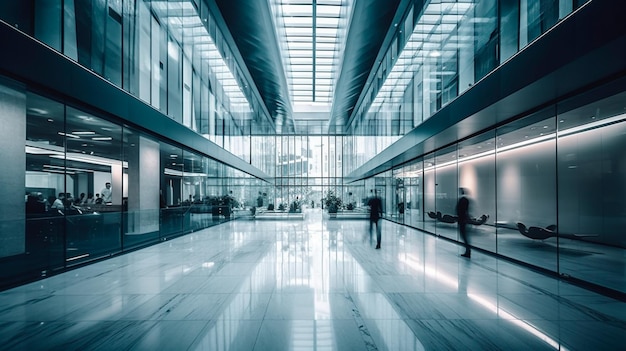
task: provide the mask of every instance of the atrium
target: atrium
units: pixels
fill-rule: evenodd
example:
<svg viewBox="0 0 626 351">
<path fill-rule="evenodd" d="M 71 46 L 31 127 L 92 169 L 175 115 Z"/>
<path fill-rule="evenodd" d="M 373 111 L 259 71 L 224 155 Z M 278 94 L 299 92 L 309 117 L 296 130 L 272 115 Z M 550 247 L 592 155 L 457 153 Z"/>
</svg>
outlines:
<svg viewBox="0 0 626 351">
<path fill-rule="evenodd" d="M 0 333 L 7 349 L 372 350 L 476 349 L 617 350 L 626 331 L 626 126 L 626 3 L 595 0 L 27 0 L 0 2 L 0 98 L 3 201 L 0 205 Z"/>
</svg>

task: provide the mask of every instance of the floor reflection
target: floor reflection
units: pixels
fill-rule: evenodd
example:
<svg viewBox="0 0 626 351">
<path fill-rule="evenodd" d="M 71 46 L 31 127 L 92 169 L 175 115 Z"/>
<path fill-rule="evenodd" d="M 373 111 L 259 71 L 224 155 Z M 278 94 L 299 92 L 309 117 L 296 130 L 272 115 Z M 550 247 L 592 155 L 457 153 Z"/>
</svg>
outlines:
<svg viewBox="0 0 626 351">
<path fill-rule="evenodd" d="M 531 349 L 535 350 L 620 349 L 620 336 L 626 332 L 626 304 L 478 252 L 469 260 L 458 256 L 460 247 L 452 242 L 383 220 L 383 248 L 377 251 L 367 239 L 368 222 L 361 220 L 327 220 L 318 209 L 307 212 L 304 220 L 238 220 L 227 223 L 0 293 L 0 333 L 7 349 L 73 349 L 70 345 L 86 349 L 106 348 L 216 350 L 428 350 L 451 349 Z"/>
</svg>

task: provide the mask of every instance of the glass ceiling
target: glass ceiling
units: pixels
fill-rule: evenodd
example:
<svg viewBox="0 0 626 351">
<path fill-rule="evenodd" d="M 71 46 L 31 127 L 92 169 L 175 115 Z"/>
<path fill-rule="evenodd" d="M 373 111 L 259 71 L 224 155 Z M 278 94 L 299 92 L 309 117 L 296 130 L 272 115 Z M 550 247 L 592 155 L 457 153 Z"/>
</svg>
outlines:
<svg viewBox="0 0 626 351">
<path fill-rule="evenodd" d="M 298 105 L 309 103 L 326 103 L 329 107 L 333 97 L 333 89 L 339 70 L 340 58 L 346 35 L 347 23 L 351 0 L 269 0 L 274 16 L 276 28 L 285 66 L 286 76 L 288 81 L 291 99 L 294 106 L 294 111 L 298 111 Z"/>
</svg>

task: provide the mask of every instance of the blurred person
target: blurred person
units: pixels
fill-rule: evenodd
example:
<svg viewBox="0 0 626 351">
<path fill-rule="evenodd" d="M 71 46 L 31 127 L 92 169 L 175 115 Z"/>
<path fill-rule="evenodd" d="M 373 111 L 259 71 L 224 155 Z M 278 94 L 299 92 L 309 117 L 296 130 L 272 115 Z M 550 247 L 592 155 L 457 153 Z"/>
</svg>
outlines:
<svg viewBox="0 0 626 351">
<path fill-rule="evenodd" d="M 376 225 L 377 241 L 376 249 L 380 249 L 381 245 L 381 236 L 380 219 L 382 216 L 382 201 L 375 192 L 374 195 L 368 199 L 369 213 L 369 217 L 370 225 L 369 229 L 370 239 L 370 243 L 372 240 L 372 234 L 373 226 Z"/>
<path fill-rule="evenodd" d="M 468 197 L 469 193 L 468 189 L 464 188 L 459 188 L 459 198 L 456 207 L 457 220 L 459 233 L 465 247 L 465 252 L 461 256 L 469 258 L 471 257 L 471 251 L 469 237 L 467 231 L 467 226 L 470 221 L 470 202 Z"/>
</svg>

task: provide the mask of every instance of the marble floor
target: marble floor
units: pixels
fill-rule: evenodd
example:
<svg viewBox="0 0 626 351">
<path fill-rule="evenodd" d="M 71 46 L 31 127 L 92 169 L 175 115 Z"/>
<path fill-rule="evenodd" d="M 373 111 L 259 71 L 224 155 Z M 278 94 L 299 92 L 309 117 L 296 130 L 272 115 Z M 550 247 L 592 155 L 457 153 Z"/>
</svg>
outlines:
<svg viewBox="0 0 626 351">
<path fill-rule="evenodd" d="M 368 222 L 360 220 L 325 220 L 320 211 L 306 212 L 305 220 L 285 221 L 263 221 L 239 220 L 226 223 L 0 293 L 0 350 L 15 350 L 555 350 L 625 350 L 626 304 L 475 251 L 470 259 L 460 257 L 461 246 L 387 221 L 382 222 L 382 249 L 376 250 L 368 237 Z"/>
</svg>

